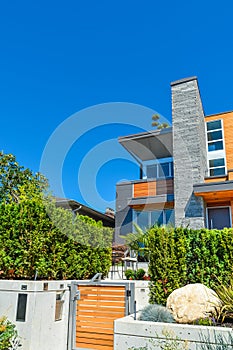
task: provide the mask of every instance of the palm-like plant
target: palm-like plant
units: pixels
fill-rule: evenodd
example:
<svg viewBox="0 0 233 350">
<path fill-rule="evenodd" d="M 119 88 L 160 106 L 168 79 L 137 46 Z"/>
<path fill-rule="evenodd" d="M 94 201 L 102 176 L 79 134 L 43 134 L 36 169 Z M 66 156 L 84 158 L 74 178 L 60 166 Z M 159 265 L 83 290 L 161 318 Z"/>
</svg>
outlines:
<svg viewBox="0 0 233 350">
<path fill-rule="evenodd" d="M 125 243 L 128 248 L 133 251 L 138 255 L 140 254 L 145 257 L 144 258 L 148 260 L 149 256 L 149 251 L 148 240 L 149 232 L 148 230 L 144 231 L 136 224 L 134 224 L 135 230 L 137 232 L 127 234 L 127 236 L 123 236 L 121 237 L 125 239 Z"/>
<path fill-rule="evenodd" d="M 233 278 L 231 278 L 229 284 L 226 285 L 220 282 L 219 283 L 217 287 L 215 289 L 218 296 L 221 302 L 221 307 L 219 313 L 219 317 L 218 317 L 221 322 L 224 322 L 225 318 L 232 319 L 233 319 Z"/>
</svg>

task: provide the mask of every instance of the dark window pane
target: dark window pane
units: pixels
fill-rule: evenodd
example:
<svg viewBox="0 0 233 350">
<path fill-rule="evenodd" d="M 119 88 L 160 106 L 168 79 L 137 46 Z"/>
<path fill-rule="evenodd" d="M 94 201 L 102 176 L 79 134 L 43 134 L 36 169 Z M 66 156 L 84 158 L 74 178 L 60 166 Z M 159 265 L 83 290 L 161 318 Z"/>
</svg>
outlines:
<svg viewBox="0 0 233 350">
<path fill-rule="evenodd" d="M 170 210 L 165 210 L 166 224 L 174 224 L 175 220 L 174 215 L 174 210 L 172 209 Z"/>
<path fill-rule="evenodd" d="M 208 137 L 208 141 L 212 141 L 222 139 L 222 131 L 220 130 L 218 131 L 209 132 L 207 135 Z"/>
<path fill-rule="evenodd" d="M 152 211 L 151 214 L 151 226 L 155 225 L 159 225 L 163 224 L 163 211 L 155 210 L 156 211 Z"/>
<path fill-rule="evenodd" d="M 223 142 L 221 141 L 216 141 L 218 142 L 209 143 L 208 146 L 208 150 L 209 152 L 218 150 L 222 150 L 223 148 Z"/>
<path fill-rule="evenodd" d="M 215 167 L 224 166 L 225 164 L 224 158 L 221 158 L 217 159 L 209 160 L 209 167 L 212 167 L 210 168 Z"/>
<path fill-rule="evenodd" d="M 164 164 L 160 164 L 159 167 L 159 175 L 160 179 L 162 177 L 169 177 L 169 163 L 162 163 Z"/>
<path fill-rule="evenodd" d="M 223 168 L 218 168 L 210 169 L 210 176 L 212 176 L 225 175 L 225 167 L 221 167 Z"/>
<path fill-rule="evenodd" d="M 150 214 L 146 211 L 141 211 L 143 212 L 136 212 L 136 220 L 137 224 L 140 228 L 144 229 L 149 227 L 149 219 L 148 214 Z"/>
<path fill-rule="evenodd" d="M 173 177 L 174 176 L 174 172 L 173 167 L 174 165 L 172 161 L 171 166 L 171 176 Z"/>
<path fill-rule="evenodd" d="M 25 322 L 26 316 L 27 298 L 27 294 L 18 294 L 17 310 L 16 317 L 16 321 L 20 321 Z"/>
<path fill-rule="evenodd" d="M 215 120 L 217 121 L 207 122 L 207 131 L 212 130 L 221 129 L 221 120 Z"/>
<path fill-rule="evenodd" d="M 147 166 L 147 178 L 156 178 L 157 176 L 157 175 L 156 171 L 157 167 L 156 165 L 149 165 L 151 166 Z"/>
</svg>

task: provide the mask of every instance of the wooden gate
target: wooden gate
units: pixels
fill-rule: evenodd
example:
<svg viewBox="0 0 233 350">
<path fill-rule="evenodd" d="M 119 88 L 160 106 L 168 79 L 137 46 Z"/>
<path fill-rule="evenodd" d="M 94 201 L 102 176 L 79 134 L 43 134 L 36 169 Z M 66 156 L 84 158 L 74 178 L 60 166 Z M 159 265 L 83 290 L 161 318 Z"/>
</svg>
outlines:
<svg viewBox="0 0 233 350">
<path fill-rule="evenodd" d="M 71 343 L 70 350 L 90 349 L 105 350 L 113 350 L 114 326 L 114 320 L 125 316 L 133 312 L 134 296 L 134 284 L 127 282 L 117 283 L 100 281 L 93 283 L 74 281 L 71 286 L 71 306 L 70 310 L 72 315 L 71 320 Z"/>
</svg>

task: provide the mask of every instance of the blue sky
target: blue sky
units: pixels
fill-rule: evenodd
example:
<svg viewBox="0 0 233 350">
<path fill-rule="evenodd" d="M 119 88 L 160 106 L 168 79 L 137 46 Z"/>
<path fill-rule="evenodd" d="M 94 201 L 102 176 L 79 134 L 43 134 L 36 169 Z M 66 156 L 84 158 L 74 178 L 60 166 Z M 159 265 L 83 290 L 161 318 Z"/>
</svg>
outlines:
<svg viewBox="0 0 233 350">
<path fill-rule="evenodd" d="M 161 2 L 149 0 L 144 2 L 135 0 L 104 1 L 35 1 L 1 1 L 0 8 L 0 105 L 1 127 L 1 148 L 7 153 L 14 153 L 21 164 L 35 171 L 40 169 L 42 155 L 48 141 L 55 130 L 71 116 L 87 108 L 105 103 L 120 102 L 140 105 L 157 112 L 171 121 L 171 107 L 170 82 L 182 78 L 195 75 L 198 77 L 205 113 L 212 114 L 233 109 L 233 42 L 232 15 L 233 5 L 231 1 L 167 1 Z M 132 116 L 125 115 L 125 123 L 118 123 L 116 117 L 109 119 L 109 124 L 102 125 L 101 117 L 96 110 L 92 117 L 99 120 L 99 126 L 91 128 L 91 121 L 86 120 L 82 113 L 77 116 L 81 128 L 82 124 L 89 123 L 89 130 L 72 143 L 64 159 L 61 173 L 63 191 L 61 192 L 56 180 L 60 175 L 45 170 L 55 194 L 72 198 L 103 211 L 108 203 L 112 205 L 115 194 L 115 183 L 122 179 L 135 179 L 139 176 L 137 166 L 128 160 L 119 146 L 119 155 L 105 161 L 99 154 L 93 156 L 102 160 L 91 181 L 88 177 L 92 171 L 91 159 L 80 176 L 88 181 L 80 188 L 79 178 L 80 165 L 88 154 L 112 138 L 117 145 L 117 137 L 137 131 L 138 121 L 132 122 Z M 56 159 L 64 140 L 69 138 L 69 131 L 60 136 L 50 167 L 56 169 Z M 91 192 L 94 187 L 105 202 L 95 198 L 91 201 L 85 198 L 85 191 Z M 145 128 L 150 129 L 150 110 L 144 118 Z M 99 147 L 99 152 L 105 153 L 104 148 Z"/>
</svg>

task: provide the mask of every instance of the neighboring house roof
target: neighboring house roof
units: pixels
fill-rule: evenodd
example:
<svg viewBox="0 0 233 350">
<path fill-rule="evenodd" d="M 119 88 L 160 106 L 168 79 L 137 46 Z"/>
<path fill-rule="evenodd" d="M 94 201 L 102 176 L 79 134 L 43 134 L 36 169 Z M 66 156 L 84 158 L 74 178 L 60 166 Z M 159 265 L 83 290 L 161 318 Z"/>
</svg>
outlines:
<svg viewBox="0 0 233 350">
<path fill-rule="evenodd" d="M 154 159 L 155 158 L 159 159 L 162 158 L 172 157 L 173 155 L 172 127 L 168 127 L 170 128 L 166 128 L 159 130 L 154 130 L 122 137 L 118 139 L 120 144 L 140 163 L 141 162 Z"/>
<path fill-rule="evenodd" d="M 103 225 L 107 227 L 112 227 L 112 229 L 115 225 L 115 219 L 114 215 L 111 215 L 111 211 L 107 210 L 105 211 L 109 213 L 110 214 L 105 214 L 91 208 L 72 199 L 61 198 L 55 197 L 56 205 L 65 209 L 72 210 L 72 211 L 81 215 L 85 215 L 97 221 L 102 221 Z"/>
</svg>

